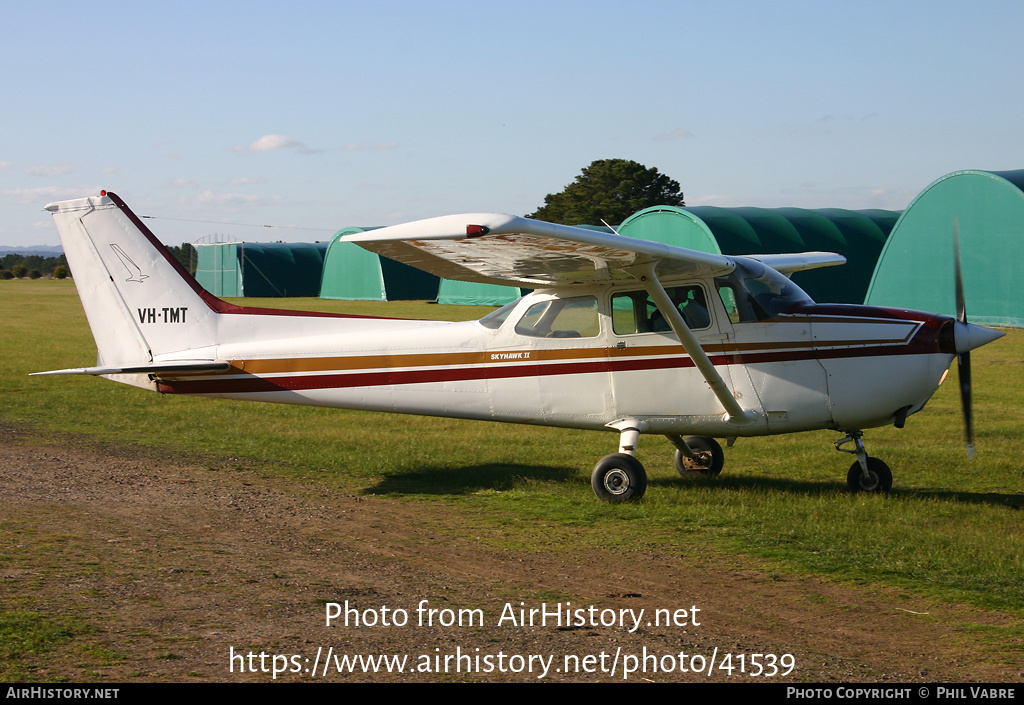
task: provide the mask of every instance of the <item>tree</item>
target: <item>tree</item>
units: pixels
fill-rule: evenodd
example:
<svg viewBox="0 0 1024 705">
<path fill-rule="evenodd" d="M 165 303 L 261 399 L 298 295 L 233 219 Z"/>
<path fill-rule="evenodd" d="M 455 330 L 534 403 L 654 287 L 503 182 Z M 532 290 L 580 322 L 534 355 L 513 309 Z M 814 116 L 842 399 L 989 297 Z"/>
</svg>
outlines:
<svg viewBox="0 0 1024 705">
<path fill-rule="evenodd" d="M 173 246 L 166 247 L 171 253 L 184 268 L 194 275 L 195 273 L 197 257 L 194 246 L 186 242 L 177 247 Z"/>
<path fill-rule="evenodd" d="M 545 196 L 544 205 L 528 217 L 569 225 L 585 224 L 598 225 L 603 221 L 613 225 L 618 224 L 637 211 L 656 205 L 685 206 L 679 183 L 662 174 L 655 168 L 648 168 L 632 160 L 607 159 L 596 161 L 584 168 L 579 176 L 561 192 Z"/>
</svg>

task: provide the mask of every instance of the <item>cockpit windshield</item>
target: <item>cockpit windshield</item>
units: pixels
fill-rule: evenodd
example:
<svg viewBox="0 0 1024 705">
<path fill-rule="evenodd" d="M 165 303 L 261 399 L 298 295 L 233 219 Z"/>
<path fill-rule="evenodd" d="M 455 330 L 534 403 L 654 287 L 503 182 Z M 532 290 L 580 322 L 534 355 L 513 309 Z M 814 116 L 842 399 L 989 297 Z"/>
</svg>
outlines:
<svg viewBox="0 0 1024 705">
<path fill-rule="evenodd" d="M 717 278 L 716 283 L 720 296 L 732 322 L 747 322 L 765 320 L 785 312 L 798 304 L 813 303 L 812 299 L 798 286 L 779 272 L 754 260 L 748 259 L 736 259 L 737 267 L 728 277 Z"/>
<path fill-rule="evenodd" d="M 479 323 L 488 329 L 495 330 L 501 326 L 508 316 L 522 299 L 516 299 L 479 319 Z"/>
</svg>

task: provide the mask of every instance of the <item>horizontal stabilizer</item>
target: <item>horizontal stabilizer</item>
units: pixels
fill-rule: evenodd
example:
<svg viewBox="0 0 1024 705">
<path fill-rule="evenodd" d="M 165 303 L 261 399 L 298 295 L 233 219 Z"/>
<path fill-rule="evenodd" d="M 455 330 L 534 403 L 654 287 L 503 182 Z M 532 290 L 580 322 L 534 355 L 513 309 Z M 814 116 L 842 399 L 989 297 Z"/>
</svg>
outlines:
<svg viewBox="0 0 1024 705">
<path fill-rule="evenodd" d="M 122 366 L 109 366 L 66 369 L 32 373 L 32 375 L 97 375 L 120 374 L 182 374 L 215 372 L 226 371 L 232 367 L 228 362 L 208 361 L 197 361 L 195 362 L 178 362 L 152 363 L 144 365 Z"/>
</svg>

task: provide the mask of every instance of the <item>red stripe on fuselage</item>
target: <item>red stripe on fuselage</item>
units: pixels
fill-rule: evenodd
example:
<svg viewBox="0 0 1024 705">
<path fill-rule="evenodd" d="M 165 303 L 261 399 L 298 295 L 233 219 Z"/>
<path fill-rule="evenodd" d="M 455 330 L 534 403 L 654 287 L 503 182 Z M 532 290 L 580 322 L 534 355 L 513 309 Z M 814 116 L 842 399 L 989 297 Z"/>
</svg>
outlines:
<svg viewBox="0 0 1024 705">
<path fill-rule="evenodd" d="M 160 392 L 182 394 L 230 394 L 341 388 L 393 386 L 461 381 L 636 371 L 694 368 L 693 360 L 685 355 L 647 359 L 602 359 L 582 362 L 461 367 L 406 370 L 381 370 L 377 371 L 286 376 L 236 377 L 230 379 L 160 380 L 157 387 Z M 732 353 L 709 356 L 715 366 L 738 364 L 754 364 L 817 359 L 830 359 L 937 353 L 935 345 L 909 345 L 901 344 L 869 347 L 754 353 Z"/>
</svg>

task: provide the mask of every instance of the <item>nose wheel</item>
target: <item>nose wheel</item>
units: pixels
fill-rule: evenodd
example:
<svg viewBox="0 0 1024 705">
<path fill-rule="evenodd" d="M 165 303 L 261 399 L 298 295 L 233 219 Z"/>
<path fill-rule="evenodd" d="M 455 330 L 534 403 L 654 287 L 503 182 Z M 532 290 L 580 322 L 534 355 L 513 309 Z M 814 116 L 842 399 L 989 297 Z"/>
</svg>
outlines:
<svg viewBox="0 0 1024 705">
<path fill-rule="evenodd" d="M 847 476 L 847 485 L 851 492 L 862 492 L 885 493 L 890 491 L 893 479 L 890 468 L 881 459 L 867 456 L 862 439 L 863 432 L 859 431 L 849 433 L 846 437 L 835 442 L 835 446 L 838 451 L 857 455 L 857 461 L 852 464 Z M 851 442 L 855 443 L 855 449 L 846 449 L 841 446 Z"/>
<path fill-rule="evenodd" d="M 847 482 L 849 489 L 853 492 L 864 492 L 887 493 L 892 487 L 892 473 L 888 466 L 878 458 L 868 457 L 867 461 L 868 469 L 866 475 L 859 461 L 853 463 L 848 473 Z"/>
</svg>

